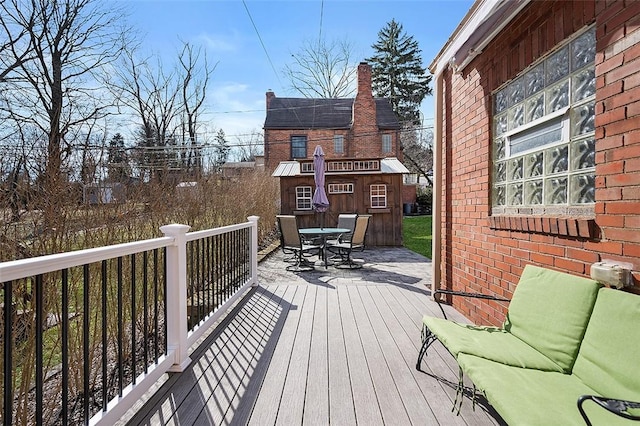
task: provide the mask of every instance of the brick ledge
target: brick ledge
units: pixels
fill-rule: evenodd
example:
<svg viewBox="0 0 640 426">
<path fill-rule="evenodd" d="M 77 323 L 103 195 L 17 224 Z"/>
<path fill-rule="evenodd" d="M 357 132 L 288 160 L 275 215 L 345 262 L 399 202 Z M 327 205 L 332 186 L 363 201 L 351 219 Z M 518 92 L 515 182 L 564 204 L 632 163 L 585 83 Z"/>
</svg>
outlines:
<svg viewBox="0 0 640 426">
<path fill-rule="evenodd" d="M 556 217 L 541 216 L 499 216 L 489 216 L 489 228 L 496 230 L 507 230 L 534 233 L 553 235 L 573 237 L 589 239 L 595 239 L 599 237 L 599 230 L 594 219 L 582 218 Z"/>
</svg>

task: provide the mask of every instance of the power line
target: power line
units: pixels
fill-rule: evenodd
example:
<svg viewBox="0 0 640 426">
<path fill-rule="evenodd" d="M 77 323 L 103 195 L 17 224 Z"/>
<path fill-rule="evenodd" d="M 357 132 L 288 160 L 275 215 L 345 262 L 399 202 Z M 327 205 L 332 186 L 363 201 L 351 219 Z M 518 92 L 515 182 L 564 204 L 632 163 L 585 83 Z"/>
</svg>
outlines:
<svg viewBox="0 0 640 426">
<path fill-rule="evenodd" d="M 273 63 L 265 45 L 256 25 L 249 10 L 245 0 L 242 0 L 244 6 L 250 20 L 256 33 L 258 38 L 267 58 L 276 77 L 281 87 L 283 87 L 278 74 Z"/>
</svg>

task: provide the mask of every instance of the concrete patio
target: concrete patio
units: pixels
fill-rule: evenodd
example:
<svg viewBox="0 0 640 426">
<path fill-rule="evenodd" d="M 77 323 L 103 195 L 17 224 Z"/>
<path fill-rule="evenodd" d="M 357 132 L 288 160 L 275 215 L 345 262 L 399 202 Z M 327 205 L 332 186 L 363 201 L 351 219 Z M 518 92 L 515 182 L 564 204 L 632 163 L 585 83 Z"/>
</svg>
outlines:
<svg viewBox="0 0 640 426">
<path fill-rule="evenodd" d="M 465 396 L 460 414 L 452 413 L 459 368 L 450 354 L 439 344 L 434 345 L 423 363 L 422 372 L 415 370 L 415 364 L 420 345 L 421 319 L 423 314 L 442 315 L 430 297 L 431 267 L 429 260 L 404 248 L 372 248 L 354 256 L 364 261 L 363 269 L 347 270 L 319 266 L 313 271 L 301 273 L 286 272 L 283 254 L 278 250 L 262 261 L 259 267 L 259 286 L 249 291 L 245 296 L 191 354 L 192 362 L 186 372 L 169 377 L 145 405 L 137 407 L 128 424 L 167 425 L 271 424 L 362 425 L 488 425 L 501 424 L 499 417 L 480 399 L 473 410 L 469 395 Z M 450 308 L 447 313 L 452 318 L 465 321 L 461 315 Z"/>
</svg>

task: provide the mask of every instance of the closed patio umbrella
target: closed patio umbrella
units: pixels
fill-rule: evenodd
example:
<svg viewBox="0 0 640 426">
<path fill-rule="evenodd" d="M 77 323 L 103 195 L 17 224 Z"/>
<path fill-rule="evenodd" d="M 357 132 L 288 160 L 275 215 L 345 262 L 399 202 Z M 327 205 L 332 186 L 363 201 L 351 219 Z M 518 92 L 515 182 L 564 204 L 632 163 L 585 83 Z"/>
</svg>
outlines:
<svg viewBox="0 0 640 426">
<path fill-rule="evenodd" d="M 321 227 L 324 227 L 324 214 L 330 205 L 324 188 L 325 180 L 325 166 L 324 153 L 321 146 L 316 146 L 313 156 L 314 156 L 314 178 L 316 186 L 312 201 L 313 209 L 321 214 Z"/>
</svg>

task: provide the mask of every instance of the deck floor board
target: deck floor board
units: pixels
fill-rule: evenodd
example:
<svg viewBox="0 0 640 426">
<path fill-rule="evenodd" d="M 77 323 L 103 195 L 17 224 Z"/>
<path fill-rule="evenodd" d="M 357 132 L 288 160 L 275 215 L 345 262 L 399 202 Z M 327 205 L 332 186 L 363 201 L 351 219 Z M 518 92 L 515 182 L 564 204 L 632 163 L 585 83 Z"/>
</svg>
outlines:
<svg viewBox="0 0 640 426">
<path fill-rule="evenodd" d="M 170 377 L 150 400 L 128 420 L 131 425 L 348 425 L 495 425 L 503 423 L 490 407 L 482 403 L 473 410 L 470 398 L 466 396 L 459 416 L 451 412 L 458 373 L 456 361 L 438 342 L 432 346 L 419 371 L 415 367 L 420 341 L 423 314 L 441 316 L 440 310 L 430 297 L 430 262 L 426 259 L 403 248 L 376 248 L 357 255 L 365 261 L 364 269 L 344 270 L 331 267 L 296 274 L 285 271 L 281 253 L 276 253 L 259 265 L 260 285 L 247 293 L 244 298 L 192 354 L 192 362 L 185 372 Z M 461 314 L 447 309 L 447 314 L 460 321 L 465 321 Z"/>
</svg>

